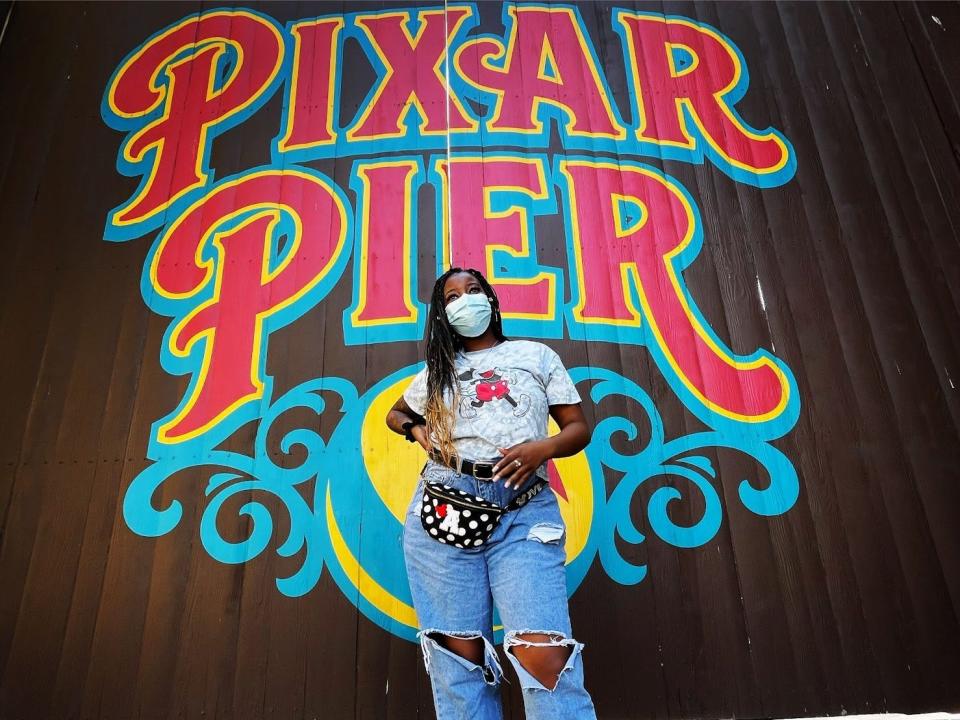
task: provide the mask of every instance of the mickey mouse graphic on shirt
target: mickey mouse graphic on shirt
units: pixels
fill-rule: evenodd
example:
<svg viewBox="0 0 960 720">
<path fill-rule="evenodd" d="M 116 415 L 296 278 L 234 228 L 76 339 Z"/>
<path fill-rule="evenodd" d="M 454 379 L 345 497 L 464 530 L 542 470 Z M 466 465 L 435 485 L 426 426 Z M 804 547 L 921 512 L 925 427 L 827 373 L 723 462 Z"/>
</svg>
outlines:
<svg viewBox="0 0 960 720">
<path fill-rule="evenodd" d="M 515 384 L 516 380 L 511 374 L 495 367 L 478 373 L 475 368 L 470 368 L 459 375 L 462 398 L 460 405 L 460 415 L 465 418 L 475 418 L 478 414 L 478 409 L 489 403 L 497 401 L 505 401 L 513 407 L 513 415 L 517 417 L 523 417 L 528 411 L 530 407 L 530 397 L 523 393 L 517 400 L 510 395 L 510 384 Z"/>
</svg>

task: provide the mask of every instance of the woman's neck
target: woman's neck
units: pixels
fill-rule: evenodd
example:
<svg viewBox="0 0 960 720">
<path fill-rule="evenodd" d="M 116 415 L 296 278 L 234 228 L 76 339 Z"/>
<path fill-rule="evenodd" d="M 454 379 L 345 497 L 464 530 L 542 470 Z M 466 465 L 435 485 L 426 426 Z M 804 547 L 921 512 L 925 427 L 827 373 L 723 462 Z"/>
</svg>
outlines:
<svg viewBox="0 0 960 720">
<path fill-rule="evenodd" d="M 464 350 L 468 352 L 473 352 L 483 350 L 492 347 L 500 342 L 494 334 L 492 327 L 488 327 L 486 331 L 480 336 L 473 338 L 462 338 Z"/>
</svg>

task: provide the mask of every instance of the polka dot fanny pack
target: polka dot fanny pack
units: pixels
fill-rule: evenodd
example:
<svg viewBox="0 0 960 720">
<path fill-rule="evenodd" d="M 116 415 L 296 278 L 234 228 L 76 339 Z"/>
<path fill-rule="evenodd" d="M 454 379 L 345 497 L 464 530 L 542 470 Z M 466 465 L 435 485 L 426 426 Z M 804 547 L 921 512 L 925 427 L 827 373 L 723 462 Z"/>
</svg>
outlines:
<svg viewBox="0 0 960 720">
<path fill-rule="evenodd" d="M 479 497 L 442 483 L 425 482 L 420 513 L 421 522 L 426 532 L 440 543 L 452 545 L 462 549 L 479 547 L 486 543 L 506 512 L 518 509 L 548 485 L 547 481 L 541 479 L 515 498 L 504 508 Z"/>
</svg>

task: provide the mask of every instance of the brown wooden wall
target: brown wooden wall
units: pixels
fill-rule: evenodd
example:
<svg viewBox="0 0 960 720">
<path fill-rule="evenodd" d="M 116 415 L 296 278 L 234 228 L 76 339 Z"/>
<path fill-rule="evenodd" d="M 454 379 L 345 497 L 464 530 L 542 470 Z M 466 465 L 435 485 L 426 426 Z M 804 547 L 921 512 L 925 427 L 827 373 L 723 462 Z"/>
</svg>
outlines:
<svg viewBox="0 0 960 720">
<path fill-rule="evenodd" d="M 585 644 L 586 678 L 601 718 L 771 717 L 894 711 L 960 710 L 960 222 L 960 8 L 957 3 L 667 3 L 635 8 L 691 18 L 719 29 L 741 49 L 752 81 L 737 110 L 756 127 L 781 130 L 796 151 L 796 175 L 778 187 L 760 189 L 735 181 L 711 164 L 642 158 L 680 181 L 698 205 L 705 229 L 703 250 L 683 276 L 711 327 L 738 353 L 771 348 L 795 375 L 801 405 L 795 427 L 773 442 L 799 473 L 799 498 L 788 511 L 768 518 L 746 511 L 735 497 L 738 483 L 758 470 L 750 457 L 705 449 L 718 471 L 725 516 L 718 534 L 702 547 L 683 549 L 653 538 L 623 553 L 649 567 L 643 582 L 621 585 L 594 560 L 571 600 L 574 632 Z M 276 507 L 276 536 L 267 550 L 247 563 L 218 563 L 203 547 L 198 536 L 209 472 L 183 472 L 158 490 L 157 507 L 178 499 L 184 514 L 174 530 L 155 538 L 133 533 L 123 517 L 124 492 L 147 466 L 151 426 L 182 399 L 188 378 L 168 373 L 159 362 L 168 319 L 150 310 L 140 293 L 140 278 L 152 237 L 105 243 L 106 215 L 130 196 L 138 181 L 116 172 L 122 134 L 104 124 L 99 103 L 112 74 L 128 53 L 157 31 L 206 6 L 195 3 L 15 3 L 0 49 L 0 379 L 0 718 L 432 718 L 430 691 L 416 645 L 367 618 L 324 570 L 314 588 L 297 598 L 279 592 L 275 581 L 300 569 L 304 556 L 280 557 L 275 550 L 291 521 Z M 417 343 L 345 345 L 340 319 L 353 290 L 349 269 L 321 303 L 272 335 L 267 364 L 279 393 L 318 376 L 348 377 L 361 393 L 419 357 Z M 569 366 L 609 368 L 631 378 L 653 397 L 671 438 L 704 427 L 674 394 L 641 347 L 550 339 Z M 216 138 L 212 163 L 219 179 L 267 162 L 281 122 L 282 91 L 241 125 Z M 628 92 L 618 42 L 609 25 L 612 3 L 579 5 L 616 99 Z M 348 3 L 276 2 L 256 7 L 279 22 L 362 9 Z M 537 220 L 541 262 L 565 267 L 560 215 Z M 358 63 L 343 91 L 343 116 L 353 113 L 375 77 Z M 348 187 L 350 162 L 331 158 L 305 163 Z M 249 518 L 234 511 L 219 516 L 224 536 L 241 539 L 250 533 Z M 502 33 L 499 3 L 480 3 L 481 30 Z M 257 428 L 244 424 L 221 447 L 246 453 Z M 419 278 L 419 299 L 427 301 L 434 257 L 425 253 Z M 517 683 L 503 687 L 509 717 L 523 717 Z M 432 197 L 424 190 L 420 238 L 430 246 Z M 632 510 L 641 530 L 650 489 L 641 491 Z M 679 513 L 693 521 L 703 509 L 695 497 Z M 611 493 L 621 477 L 611 470 L 602 479 Z M 600 421 L 604 408 L 587 408 Z"/>
</svg>

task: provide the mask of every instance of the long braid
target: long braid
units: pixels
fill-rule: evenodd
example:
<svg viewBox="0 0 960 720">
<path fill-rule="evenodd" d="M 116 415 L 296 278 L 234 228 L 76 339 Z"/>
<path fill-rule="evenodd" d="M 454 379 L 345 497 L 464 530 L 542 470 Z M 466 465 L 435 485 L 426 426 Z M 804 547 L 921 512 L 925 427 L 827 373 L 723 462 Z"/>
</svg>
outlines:
<svg viewBox="0 0 960 720">
<path fill-rule="evenodd" d="M 491 324 L 495 337 L 500 341 L 506 340 L 502 330 L 502 320 L 497 295 L 485 278 L 478 270 L 452 267 L 437 279 L 432 292 L 426 330 L 425 358 L 428 370 L 425 415 L 428 433 L 434 438 L 438 450 L 444 461 L 449 463 L 456 454 L 453 442 L 453 429 L 454 413 L 460 402 L 459 383 L 455 367 L 456 353 L 463 348 L 462 338 L 451 326 L 446 315 L 444 293 L 445 283 L 449 277 L 458 273 L 466 272 L 474 276 L 491 302 Z M 449 406 L 444 398 L 450 398 Z"/>
</svg>

